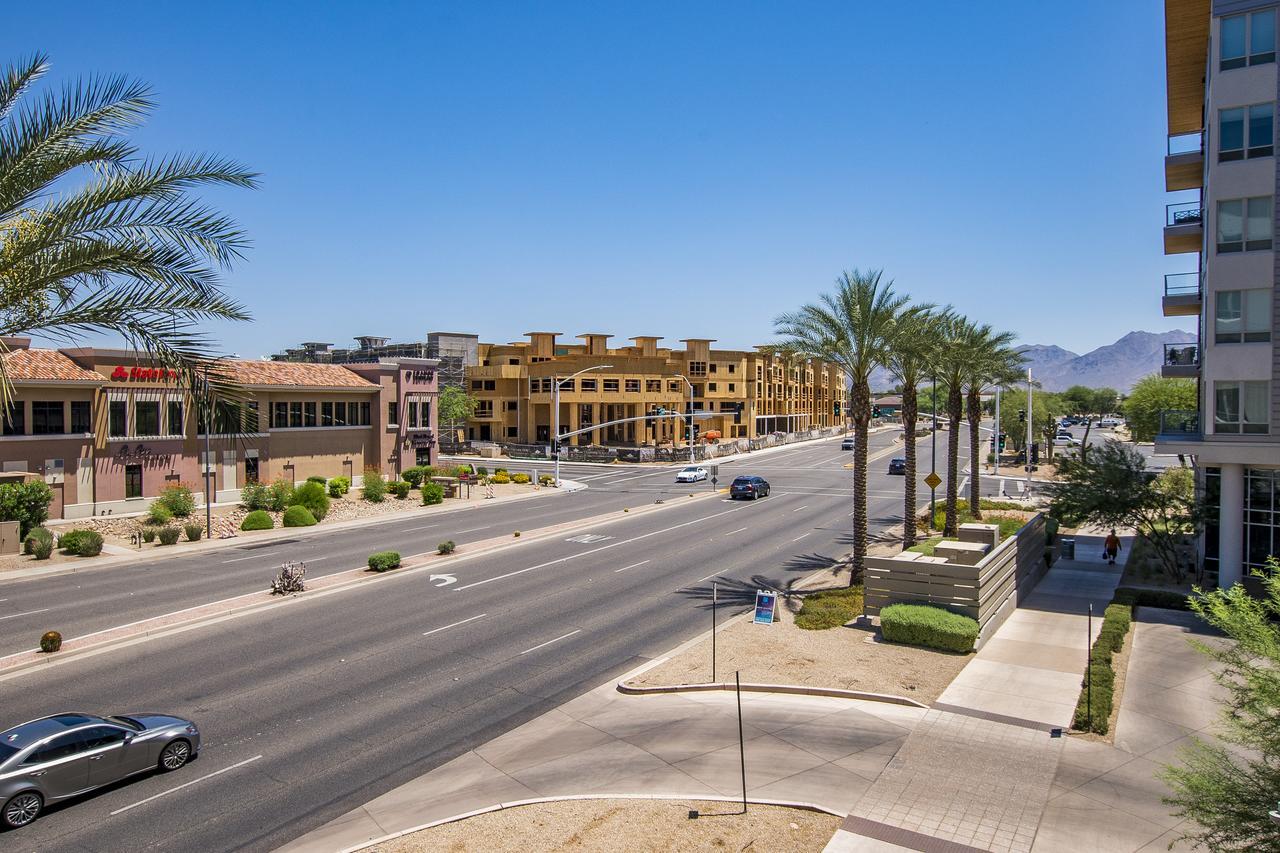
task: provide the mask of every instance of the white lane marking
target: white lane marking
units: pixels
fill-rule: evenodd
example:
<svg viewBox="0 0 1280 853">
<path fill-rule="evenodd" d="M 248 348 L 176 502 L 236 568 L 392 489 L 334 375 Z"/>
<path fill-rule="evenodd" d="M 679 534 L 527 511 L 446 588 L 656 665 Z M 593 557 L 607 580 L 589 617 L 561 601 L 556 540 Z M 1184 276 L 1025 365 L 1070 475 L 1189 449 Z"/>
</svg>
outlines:
<svg viewBox="0 0 1280 853">
<path fill-rule="evenodd" d="M 433 574 L 429 576 L 429 580 L 435 587 L 445 587 L 457 582 L 457 578 L 451 574 Z M 443 581 L 440 583 L 434 583 L 438 580 Z"/>
<path fill-rule="evenodd" d="M 646 560 L 615 570 L 615 574 L 629 569 L 638 567 L 646 564 L 650 562 L 650 560 Z"/>
<path fill-rule="evenodd" d="M 111 812 L 109 816 L 115 816 L 159 798 L 211 778 L 261 759 L 261 754 L 177 786 Z"/>
<path fill-rule="evenodd" d="M 440 526 L 439 524 L 432 524 L 434 525 L 429 525 L 407 528 L 402 532 L 411 532 L 413 531 L 429 529 Z"/>
<path fill-rule="evenodd" d="M 724 534 L 724 536 L 730 536 L 735 534 L 739 532 L 742 532 L 748 529 L 746 526 L 741 528 L 737 529 Z"/>
<path fill-rule="evenodd" d="M 32 611 L 22 612 L 1 617 L 0 620 L 20 617 L 22 616 L 31 615 L 46 612 L 50 609 L 48 608 L 41 609 Z"/>
<path fill-rule="evenodd" d="M 554 643 L 580 633 L 582 629 L 578 629 L 551 640 L 535 646 L 519 653 L 520 655 L 524 655 L 550 645 Z"/>
<path fill-rule="evenodd" d="M 432 634 L 452 628 L 478 619 L 485 618 L 488 614 L 480 614 L 454 623 L 424 632 L 422 636 L 428 636 Z"/>
<path fill-rule="evenodd" d="M 701 583 L 712 578 L 720 575 L 721 573 L 717 572 L 712 574 L 698 580 L 694 583 Z"/>
<path fill-rule="evenodd" d="M 807 505 L 803 505 L 801 506 L 796 508 L 791 511 L 794 512 L 798 512 L 807 508 Z"/>
<path fill-rule="evenodd" d="M 792 542 L 797 542 L 811 534 L 809 533 L 805 533 L 800 536 L 793 539 Z"/>
<path fill-rule="evenodd" d="M 455 532 L 455 535 L 461 535 L 472 532 L 477 532 L 483 530 L 488 529 L 494 525 L 486 525 L 488 526 L 479 527 Z"/>
<path fill-rule="evenodd" d="M 612 480 L 608 485 L 652 477 L 664 475 L 670 476 L 670 472 L 677 469 L 672 468 L 655 472 L 634 476 L 620 478 Z"/>
<path fill-rule="evenodd" d="M 304 557 L 299 560 L 299 562 L 306 564 L 327 560 L 332 557 L 326 556 L 321 557 Z"/>
<path fill-rule="evenodd" d="M 519 575 L 531 571 L 547 567 L 652 537 L 744 509 L 746 504 L 732 509 L 724 511 L 669 527 L 605 545 L 589 550 L 559 558 L 547 562 L 454 588 L 454 591 L 461 591 L 481 585 Z"/>
</svg>

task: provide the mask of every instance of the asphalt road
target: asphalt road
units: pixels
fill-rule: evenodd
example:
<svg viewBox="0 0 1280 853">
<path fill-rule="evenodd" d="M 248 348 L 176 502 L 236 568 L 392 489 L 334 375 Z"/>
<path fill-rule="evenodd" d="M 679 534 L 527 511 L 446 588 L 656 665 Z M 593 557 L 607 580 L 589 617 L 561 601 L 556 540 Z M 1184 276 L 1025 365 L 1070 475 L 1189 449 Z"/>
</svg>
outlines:
<svg viewBox="0 0 1280 853">
<path fill-rule="evenodd" d="M 773 484 L 772 497 L 750 503 L 714 497 L 676 509 L 621 519 L 575 535 L 544 540 L 455 564 L 453 585 L 435 586 L 427 573 L 388 575 L 333 595 L 289 601 L 277 608 L 0 680 L 0 706 L 8 723 L 63 709 L 101 711 L 162 710 L 192 717 L 201 725 L 205 747 L 200 760 L 176 774 L 145 776 L 57 807 L 22 832 L 0 837 L 0 846 L 55 851 L 270 850 L 708 628 L 710 583 L 719 582 L 723 613 L 748 606 L 757 586 L 781 588 L 848 550 L 850 477 L 836 440 L 746 460 L 727 467 L 761 474 Z M 661 491 L 660 477 L 625 480 L 641 472 L 606 471 L 587 492 L 510 505 L 510 512 L 553 512 L 581 501 L 591 513 Z M 893 434 L 876 435 L 869 478 L 872 531 L 901 521 L 901 479 L 884 473 Z M 465 512 L 457 527 L 486 523 L 497 508 Z M 36 604 L 57 578 L 24 585 Z M 326 546 L 331 550 L 365 531 L 347 531 Z M 376 531 L 380 547 L 390 535 L 385 524 Z M 79 619 L 92 600 L 68 610 Z M 269 559 L 252 576 L 258 589 Z M 126 569 L 102 574 L 124 579 Z"/>
</svg>

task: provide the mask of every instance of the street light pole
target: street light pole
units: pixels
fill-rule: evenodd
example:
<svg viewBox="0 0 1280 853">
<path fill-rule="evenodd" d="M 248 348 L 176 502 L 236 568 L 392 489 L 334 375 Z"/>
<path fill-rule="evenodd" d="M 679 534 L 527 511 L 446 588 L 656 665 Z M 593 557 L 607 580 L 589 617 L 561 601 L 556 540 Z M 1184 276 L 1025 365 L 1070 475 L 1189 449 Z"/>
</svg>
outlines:
<svg viewBox="0 0 1280 853">
<path fill-rule="evenodd" d="M 209 365 L 206 361 L 204 368 L 204 394 L 206 413 L 204 470 L 206 515 L 206 540 L 212 540 L 211 518 L 212 491 L 210 480 L 210 436 L 213 418 L 212 411 L 212 400 L 209 390 Z"/>
<path fill-rule="evenodd" d="M 694 446 L 693 405 L 694 388 L 690 380 L 685 376 L 681 374 L 676 374 L 676 376 L 684 381 L 688 387 L 689 391 L 688 422 L 688 432 L 689 462 L 691 466 L 695 463 Z"/>
<path fill-rule="evenodd" d="M 931 455 L 931 473 L 936 473 L 937 428 L 938 430 L 936 372 L 932 379 L 932 387 L 931 391 L 932 399 L 932 424 Z M 929 529 L 932 529 L 932 525 L 936 516 L 936 486 L 931 486 Z"/>
<path fill-rule="evenodd" d="M 1032 474 L 1032 465 L 1031 461 L 1034 417 L 1033 416 L 1032 377 L 1032 370 L 1028 366 L 1027 373 L 1027 409 L 1026 458 L 1026 495 L 1029 499 L 1031 494 Z"/>
<path fill-rule="evenodd" d="M 612 368 L 612 365 L 595 365 L 578 371 L 562 380 L 553 376 L 552 434 L 552 451 L 554 459 L 554 482 L 557 489 L 560 485 L 559 468 L 560 461 L 559 434 L 559 392 L 563 383 L 567 383 L 584 373 L 595 370 Z"/>
</svg>

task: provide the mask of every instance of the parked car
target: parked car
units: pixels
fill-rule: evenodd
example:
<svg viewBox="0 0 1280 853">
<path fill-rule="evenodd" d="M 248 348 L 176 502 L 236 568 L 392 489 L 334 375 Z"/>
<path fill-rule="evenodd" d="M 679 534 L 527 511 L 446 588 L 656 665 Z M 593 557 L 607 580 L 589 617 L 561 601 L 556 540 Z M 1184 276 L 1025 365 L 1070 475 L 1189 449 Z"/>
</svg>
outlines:
<svg viewBox="0 0 1280 853">
<path fill-rule="evenodd" d="M 895 457 L 890 459 L 887 473 L 891 475 L 905 475 L 906 471 L 906 460 L 902 457 Z"/>
<path fill-rule="evenodd" d="M 729 493 L 731 499 L 746 498 L 755 499 L 769 496 L 770 486 L 768 482 L 759 476 L 744 475 L 736 478 L 731 484 Z"/>
<path fill-rule="evenodd" d="M 1071 434 L 1069 433 L 1061 432 L 1056 435 L 1054 440 L 1055 444 L 1064 445 L 1070 447 L 1077 447 L 1081 444 L 1080 440 Z"/>
<path fill-rule="evenodd" d="M 676 474 L 675 483 L 686 483 L 704 481 L 708 479 L 708 473 L 705 468 L 698 466 L 687 466 Z"/>
<path fill-rule="evenodd" d="M 1099 425 L 1102 428 L 1114 428 L 1120 426 L 1120 420 L 1116 418 L 1107 417 L 1100 420 Z"/>
<path fill-rule="evenodd" d="M 841 451 L 849 451 L 855 449 L 855 442 L 854 438 L 844 438 L 841 443 Z"/>
<path fill-rule="evenodd" d="M 152 769 L 162 772 L 177 770 L 198 754 L 201 738 L 195 722 L 174 716 L 158 714 L 131 714 L 104 717 L 85 713 L 62 713 L 27 722 L 0 733 L 0 824 L 13 830 L 32 823 L 48 805 Z"/>
</svg>

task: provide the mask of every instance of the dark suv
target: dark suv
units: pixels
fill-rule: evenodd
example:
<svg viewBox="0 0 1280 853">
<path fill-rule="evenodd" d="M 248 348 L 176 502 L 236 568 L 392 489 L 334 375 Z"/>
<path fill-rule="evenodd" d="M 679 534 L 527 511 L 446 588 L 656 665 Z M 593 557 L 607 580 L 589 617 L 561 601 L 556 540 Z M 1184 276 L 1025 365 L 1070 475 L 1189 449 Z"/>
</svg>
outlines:
<svg viewBox="0 0 1280 853">
<path fill-rule="evenodd" d="M 770 489 L 769 482 L 758 476 L 738 476 L 731 484 L 729 492 L 731 499 L 744 498 L 754 499 L 768 496 Z"/>
<path fill-rule="evenodd" d="M 899 457 L 895 457 L 890 460 L 887 473 L 891 475 L 905 475 L 906 471 L 906 462 L 905 458 Z"/>
</svg>

